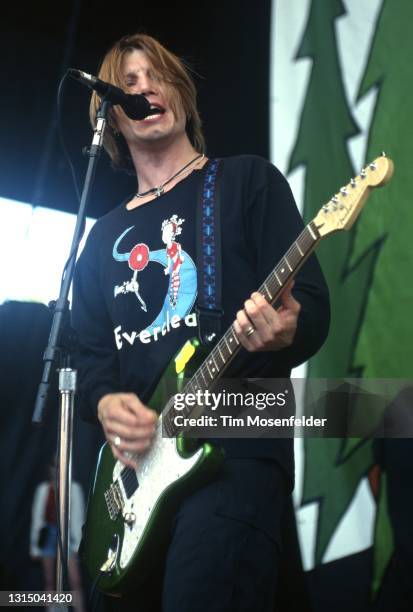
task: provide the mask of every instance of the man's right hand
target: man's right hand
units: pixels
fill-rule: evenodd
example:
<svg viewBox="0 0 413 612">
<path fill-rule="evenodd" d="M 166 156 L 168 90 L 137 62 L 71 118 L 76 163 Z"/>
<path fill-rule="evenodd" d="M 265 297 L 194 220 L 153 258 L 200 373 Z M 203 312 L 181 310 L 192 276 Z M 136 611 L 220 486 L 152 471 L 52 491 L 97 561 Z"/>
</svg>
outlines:
<svg viewBox="0 0 413 612">
<path fill-rule="evenodd" d="M 156 412 L 143 404 L 134 393 L 114 393 L 103 396 L 98 403 L 98 417 L 101 423 L 107 440 L 111 447 L 114 457 L 126 465 L 135 469 L 137 465 L 136 461 L 130 457 L 127 453 L 139 454 L 148 449 L 154 437 L 158 417 Z"/>
</svg>

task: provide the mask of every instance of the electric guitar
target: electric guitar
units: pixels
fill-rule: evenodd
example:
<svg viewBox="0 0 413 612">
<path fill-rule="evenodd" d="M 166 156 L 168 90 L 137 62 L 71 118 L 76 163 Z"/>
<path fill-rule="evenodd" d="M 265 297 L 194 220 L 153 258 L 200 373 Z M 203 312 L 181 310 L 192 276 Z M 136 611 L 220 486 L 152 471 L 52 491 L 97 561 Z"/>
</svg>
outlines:
<svg viewBox="0 0 413 612">
<path fill-rule="evenodd" d="M 213 387 L 241 346 L 231 325 L 205 359 L 198 339 L 188 341 L 169 364 L 158 384 L 149 405 L 160 413 L 157 431 L 152 445 L 147 452 L 139 457 L 137 470 L 125 466 L 114 458 L 109 445 L 105 443 L 100 451 L 96 473 L 89 498 L 83 544 L 83 553 L 88 571 L 100 590 L 113 594 L 120 594 L 143 583 L 151 572 L 157 559 L 164 554 L 168 544 L 171 520 L 180 502 L 186 495 L 211 479 L 222 463 L 223 455 L 220 449 L 207 442 L 200 445 L 193 439 L 178 434 L 170 408 L 174 393 L 204 391 Z M 356 220 L 371 190 L 388 182 L 393 174 L 393 162 L 383 154 L 371 163 L 355 178 L 321 208 L 317 215 L 304 229 L 258 290 L 271 303 L 276 302 L 283 290 L 321 240 L 330 234 L 340 230 L 348 230 Z M 194 414 L 194 408 L 186 406 L 180 414 L 187 416 Z M 163 429 L 172 437 L 162 436 Z"/>
</svg>

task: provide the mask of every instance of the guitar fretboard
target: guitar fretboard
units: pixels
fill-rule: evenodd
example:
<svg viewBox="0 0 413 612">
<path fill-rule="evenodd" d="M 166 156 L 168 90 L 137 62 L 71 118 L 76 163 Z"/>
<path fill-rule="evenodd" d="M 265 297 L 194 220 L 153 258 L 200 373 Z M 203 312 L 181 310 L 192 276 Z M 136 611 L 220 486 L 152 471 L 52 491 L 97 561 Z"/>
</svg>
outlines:
<svg viewBox="0 0 413 612">
<path fill-rule="evenodd" d="M 280 261 L 267 277 L 258 290 L 266 299 L 271 304 L 277 301 L 284 287 L 296 274 L 304 262 L 315 248 L 316 244 L 320 239 L 319 233 L 314 223 L 310 222 L 305 228 Z M 240 343 L 234 330 L 232 324 L 215 346 L 184 388 L 183 393 L 195 394 L 199 391 L 203 392 L 213 387 L 237 353 L 240 347 Z M 174 411 L 170 409 L 163 414 L 163 425 L 168 435 L 172 437 L 177 435 L 178 429 L 173 421 Z M 192 406 L 186 405 L 179 413 L 185 417 L 190 417 L 194 410 Z"/>
</svg>

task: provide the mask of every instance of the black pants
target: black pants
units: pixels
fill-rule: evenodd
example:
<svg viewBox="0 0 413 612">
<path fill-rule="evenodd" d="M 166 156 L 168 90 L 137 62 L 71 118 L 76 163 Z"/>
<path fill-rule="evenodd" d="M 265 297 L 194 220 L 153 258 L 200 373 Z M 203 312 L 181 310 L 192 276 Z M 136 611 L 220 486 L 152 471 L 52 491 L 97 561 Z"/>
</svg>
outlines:
<svg viewBox="0 0 413 612">
<path fill-rule="evenodd" d="M 183 502 L 175 518 L 171 542 L 164 566 L 147 587 L 145 593 L 128 594 L 120 599 L 107 599 L 107 610 L 133 610 L 140 612 L 272 612 L 276 609 L 274 599 L 280 554 L 280 521 L 287 493 L 283 472 L 274 461 L 255 459 L 230 459 L 225 462 L 223 470 L 215 480 L 192 495 Z"/>
</svg>

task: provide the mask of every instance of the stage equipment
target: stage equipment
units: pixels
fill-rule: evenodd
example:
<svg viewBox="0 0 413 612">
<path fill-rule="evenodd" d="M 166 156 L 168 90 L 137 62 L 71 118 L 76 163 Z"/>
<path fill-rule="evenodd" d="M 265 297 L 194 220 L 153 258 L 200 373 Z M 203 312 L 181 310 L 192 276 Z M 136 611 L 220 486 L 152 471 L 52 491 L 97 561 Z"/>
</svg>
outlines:
<svg viewBox="0 0 413 612">
<path fill-rule="evenodd" d="M 113 99 L 113 89 L 108 88 L 109 98 L 102 93 L 102 101 L 96 116 L 96 122 L 91 146 L 87 149 L 88 163 L 69 255 L 63 273 L 59 296 L 56 302 L 50 304 L 54 314 L 48 344 L 43 356 L 44 366 L 42 377 L 38 390 L 32 421 L 36 424 L 42 424 L 50 385 L 51 373 L 58 367 L 59 371 L 60 410 L 59 421 L 58 477 L 59 483 L 58 493 L 59 505 L 58 517 L 59 525 L 56 577 L 56 592 L 64 591 L 64 571 L 67 567 L 69 544 L 69 519 L 72 445 L 72 429 L 74 402 L 76 387 L 76 371 L 71 368 L 71 352 L 74 346 L 66 341 L 67 332 L 63 334 L 63 328 L 68 317 L 68 297 L 73 277 L 78 249 L 84 230 L 87 205 L 89 198 L 98 160 L 103 146 L 103 139 L 109 110 L 114 103 Z M 146 112 L 142 103 L 142 115 Z M 69 329 L 69 337 L 73 338 Z"/>
</svg>

